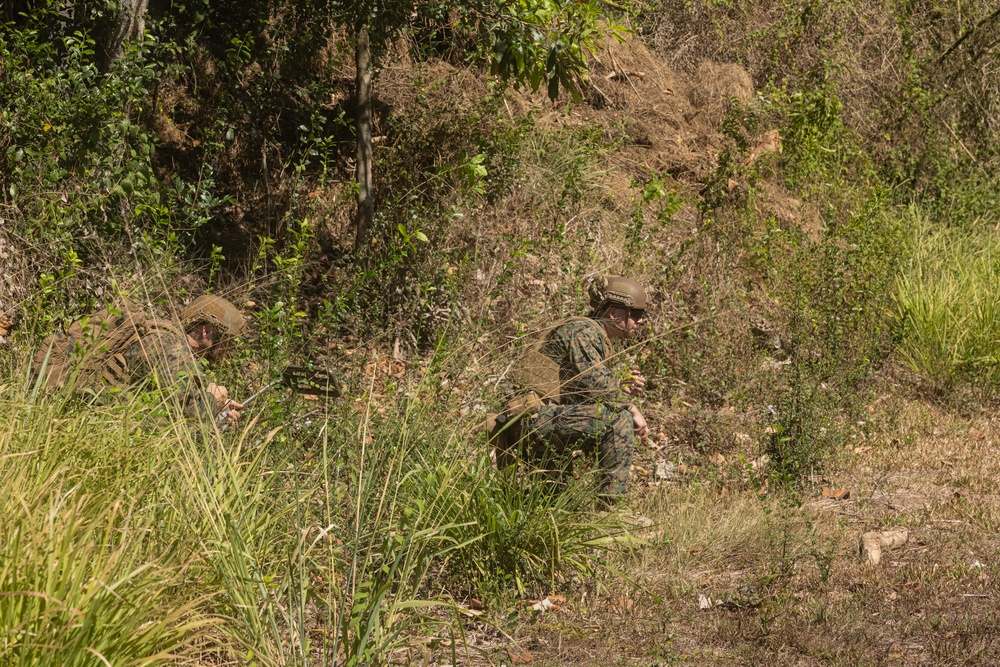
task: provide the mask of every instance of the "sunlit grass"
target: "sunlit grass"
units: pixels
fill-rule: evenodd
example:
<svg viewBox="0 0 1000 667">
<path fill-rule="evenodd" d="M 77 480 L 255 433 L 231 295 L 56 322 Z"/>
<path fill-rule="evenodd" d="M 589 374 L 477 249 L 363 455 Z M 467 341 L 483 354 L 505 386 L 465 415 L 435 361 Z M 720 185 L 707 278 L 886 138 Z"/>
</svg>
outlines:
<svg viewBox="0 0 1000 667">
<path fill-rule="evenodd" d="M 416 387 L 375 405 L 371 390 L 359 402 L 327 402 L 308 428 L 295 422 L 292 404 L 248 412 L 240 427 L 222 434 L 212 424 L 184 420 L 170 403 L 155 405 L 156 396 L 121 394 L 95 406 L 65 395 L 43 396 L 25 382 L 0 389 L 0 641 L 0 663 L 18 665 L 151 665 L 212 660 L 249 665 L 371 664 L 444 629 L 461 635 L 455 605 L 468 591 L 498 597 L 544 589 L 560 571 L 595 571 L 600 553 L 621 536 L 612 517 L 593 516 L 593 484 L 585 477 L 557 491 L 528 472 L 501 475 L 491 466 L 483 435 L 455 415 L 446 415 Z"/>
<path fill-rule="evenodd" d="M 911 209 L 911 256 L 897 279 L 896 294 L 897 312 L 903 327 L 904 338 L 899 349 L 900 359 L 942 391 L 957 381 L 967 379 L 994 384 L 1000 380 L 1000 235 L 993 229 L 955 229 L 926 220 L 915 209 Z"/>
</svg>

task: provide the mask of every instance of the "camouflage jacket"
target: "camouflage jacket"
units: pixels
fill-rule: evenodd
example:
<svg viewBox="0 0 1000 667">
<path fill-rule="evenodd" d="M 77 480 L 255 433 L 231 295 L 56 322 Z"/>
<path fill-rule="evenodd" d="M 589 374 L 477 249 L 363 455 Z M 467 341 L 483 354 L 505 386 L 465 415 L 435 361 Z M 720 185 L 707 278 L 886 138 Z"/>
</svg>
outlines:
<svg viewBox="0 0 1000 667">
<path fill-rule="evenodd" d="M 151 382 L 154 388 L 162 390 L 180 404 L 186 417 L 193 418 L 212 419 L 218 410 L 217 401 L 204 390 L 205 383 L 202 370 L 184 335 L 170 330 L 156 329 L 143 336 L 123 352 L 131 383 L 136 384 Z"/>
<path fill-rule="evenodd" d="M 576 318 L 550 331 L 540 351 L 560 366 L 561 404 L 588 404 L 599 403 L 611 407 L 625 407 L 630 403 L 621 390 L 619 379 L 609 363 L 615 353 L 610 340 L 598 322 L 582 318 Z"/>
</svg>

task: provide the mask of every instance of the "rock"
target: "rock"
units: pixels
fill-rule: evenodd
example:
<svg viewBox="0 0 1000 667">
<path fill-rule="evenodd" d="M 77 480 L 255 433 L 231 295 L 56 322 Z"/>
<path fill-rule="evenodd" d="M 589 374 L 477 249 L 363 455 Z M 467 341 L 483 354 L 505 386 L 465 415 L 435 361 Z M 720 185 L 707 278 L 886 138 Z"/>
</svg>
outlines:
<svg viewBox="0 0 1000 667">
<path fill-rule="evenodd" d="M 655 474 L 655 479 L 658 481 L 667 481 L 676 477 L 677 472 L 675 465 L 665 460 L 662 460 L 657 463 Z"/>
<path fill-rule="evenodd" d="M 835 500 L 846 500 L 850 498 L 850 491 L 846 489 L 834 489 L 826 487 L 823 487 L 821 492 L 823 497 Z"/>
<path fill-rule="evenodd" d="M 873 531 L 861 535 L 859 546 L 859 554 L 864 561 L 873 566 L 878 566 L 881 560 L 882 549 L 904 545 L 908 539 L 908 529 L 895 529 L 881 532 Z"/>
<path fill-rule="evenodd" d="M 560 595 L 551 595 L 539 600 L 535 600 L 529 601 L 533 610 L 543 612 L 551 610 L 552 611 L 558 611 L 561 607 L 560 605 L 565 603 L 565 598 Z"/>
<path fill-rule="evenodd" d="M 860 555 L 864 561 L 873 566 L 878 566 L 881 560 L 881 545 L 880 534 L 876 532 L 862 534 L 859 547 Z"/>
</svg>

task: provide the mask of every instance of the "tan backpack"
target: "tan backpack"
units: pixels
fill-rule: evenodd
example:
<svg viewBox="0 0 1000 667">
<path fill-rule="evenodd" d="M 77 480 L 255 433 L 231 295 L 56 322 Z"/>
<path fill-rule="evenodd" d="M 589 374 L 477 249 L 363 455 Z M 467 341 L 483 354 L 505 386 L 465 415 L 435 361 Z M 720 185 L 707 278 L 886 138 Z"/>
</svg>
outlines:
<svg viewBox="0 0 1000 667">
<path fill-rule="evenodd" d="M 522 394 L 535 394 L 540 403 L 545 402 L 558 404 L 560 400 L 561 381 L 559 364 L 542 351 L 548 340 L 549 334 L 558 327 L 571 322 L 582 321 L 589 323 L 599 331 L 607 350 L 611 350 L 611 342 L 603 328 L 592 319 L 585 317 L 571 317 L 558 322 L 538 332 L 534 340 L 520 358 L 517 369 L 512 372 L 512 378 Z"/>
<path fill-rule="evenodd" d="M 65 331 L 52 334 L 44 339 L 32 362 L 33 375 L 47 392 L 57 391 L 70 383 L 72 391 L 99 390 L 102 386 L 123 387 L 129 383 L 129 374 L 124 352 L 151 329 L 164 329 L 179 332 L 178 328 L 164 321 L 148 319 L 136 304 L 126 299 L 119 299 L 117 304 L 73 322 Z"/>
<path fill-rule="evenodd" d="M 503 469 L 514 462 L 514 449 L 523 432 L 515 425 L 522 417 L 530 417 L 537 413 L 544 404 L 560 404 L 561 382 L 560 365 L 542 351 L 552 330 L 570 322 L 585 320 L 599 330 L 607 351 L 612 349 L 611 341 L 602 327 L 588 317 L 571 317 L 555 323 L 536 333 L 526 350 L 521 355 L 511 377 L 517 388 L 517 394 L 507 402 L 505 412 L 498 414 L 488 414 L 485 426 L 489 443 L 494 449 L 497 466 Z"/>
</svg>

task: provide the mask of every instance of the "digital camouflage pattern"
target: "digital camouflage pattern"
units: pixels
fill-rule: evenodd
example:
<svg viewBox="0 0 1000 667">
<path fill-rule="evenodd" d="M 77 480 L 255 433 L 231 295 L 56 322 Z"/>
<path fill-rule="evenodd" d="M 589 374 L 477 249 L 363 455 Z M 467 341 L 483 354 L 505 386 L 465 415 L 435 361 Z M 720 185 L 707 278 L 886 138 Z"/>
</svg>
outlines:
<svg viewBox="0 0 1000 667">
<path fill-rule="evenodd" d="M 552 330 L 539 350 L 559 365 L 560 385 L 560 404 L 599 404 L 611 406 L 624 403 L 625 408 L 631 403 L 624 396 L 620 388 L 619 380 L 608 363 L 614 352 L 610 339 L 597 321 L 582 317 L 572 319 Z"/>
<path fill-rule="evenodd" d="M 203 374 L 199 361 L 192 352 L 186 336 L 175 329 L 152 329 L 123 353 L 132 384 L 152 383 L 154 387 L 161 389 L 182 407 L 184 415 L 189 418 L 212 419 L 217 411 L 217 401 L 204 389 Z"/>
<path fill-rule="evenodd" d="M 600 466 L 605 475 L 602 495 L 617 496 L 625 492 L 634 448 L 634 424 L 629 408 L 631 403 L 621 390 L 619 379 L 609 364 L 614 351 L 610 340 L 598 322 L 584 318 L 576 318 L 550 331 L 541 351 L 560 365 L 560 404 L 545 405 L 522 425 L 522 433 L 526 427 L 534 455 L 565 457 L 578 448 L 585 451 L 596 449 Z"/>
</svg>

